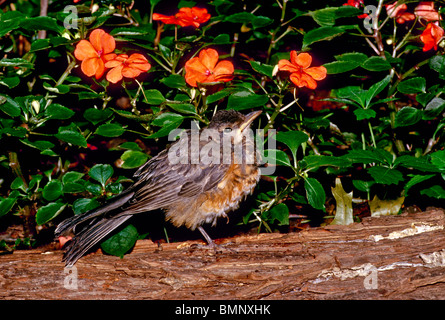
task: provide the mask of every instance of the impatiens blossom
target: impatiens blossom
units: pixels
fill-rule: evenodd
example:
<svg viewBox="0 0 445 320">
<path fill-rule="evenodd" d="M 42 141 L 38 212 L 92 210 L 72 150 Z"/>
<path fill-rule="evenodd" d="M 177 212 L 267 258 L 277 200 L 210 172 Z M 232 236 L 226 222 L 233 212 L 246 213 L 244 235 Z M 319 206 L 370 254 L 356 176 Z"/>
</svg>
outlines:
<svg viewBox="0 0 445 320">
<path fill-rule="evenodd" d="M 416 7 L 414 12 L 419 18 L 424 19 L 428 21 L 432 21 L 441 20 L 441 17 L 439 13 L 434 8 L 434 2 L 432 1 L 430 2 L 420 2 L 418 6 Z"/>
<path fill-rule="evenodd" d="M 182 27 L 193 26 L 197 28 L 203 23 L 207 22 L 211 16 L 207 11 L 207 9 L 203 8 L 193 7 L 191 8 L 185 7 L 180 9 L 179 8 L 179 12 L 172 16 L 168 16 L 156 13 L 153 14 L 153 20 L 160 21 L 166 24 L 174 24 L 182 26 Z"/>
<path fill-rule="evenodd" d="M 147 60 L 142 54 L 135 53 L 129 56 L 125 54 L 118 55 L 113 59 L 107 62 L 105 65 L 106 68 L 111 68 L 111 70 L 107 73 L 106 78 L 109 82 L 116 83 L 122 79 L 123 77 L 128 78 L 135 78 L 143 72 L 147 72 L 151 67 L 150 63 Z"/>
<path fill-rule="evenodd" d="M 306 53 L 301 53 L 299 54 L 295 51 L 291 51 L 290 56 L 290 61 L 285 59 L 280 60 L 278 64 L 278 69 L 281 71 L 285 71 L 290 72 L 290 79 L 296 86 L 300 87 L 306 87 L 310 89 L 315 89 L 317 86 L 317 81 L 324 79 L 326 76 L 327 72 L 326 68 L 322 66 L 316 67 L 310 67 L 312 62 L 312 58 L 310 54 Z"/>
<path fill-rule="evenodd" d="M 90 34 L 89 41 L 83 39 L 78 43 L 74 52 L 75 57 L 82 62 L 81 65 L 81 69 L 84 74 L 91 77 L 94 76 L 98 79 L 105 73 L 105 62 L 114 57 L 112 53 L 115 49 L 115 39 L 110 35 L 101 29 L 96 29 Z"/>
<path fill-rule="evenodd" d="M 186 72 L 185 77 L 186 82 L 193 87 L 197 87 L 197 83 L 227 82 L 233 79 L 234 67 L 230 61 L 224 60 L 219 62 L 219 55 L 217 51 L 211 48 L 202 50 L 197 57 L 195 57 L 186 62 L 185 67 Z"/>
<path fill-rule="evenodd" d="M 405 11 L 407 10 L 407 6 L 406 4 L 402 4 L 396 5 L 398 4 L 397 0 L 396 2 L 386 5 L 386 10 L 388 15 L 392 18 L 396 18 L 396 22 L 400 24 L 402 24 L 406 22 L 407 21 L 411 21 L 415 19 L 415 15 Z"/>
<path fill-rule="evenodd" d="M 437 50 L 437 46 L 438 44 L 441 40 L 444 34 L 444 30 L 439 26 L 435 23 L 429 23 L 426 28 L 423 32 L 420 37 L 421 41 L 424 43 L 423 52 L 428 51 L 432 49 Z"/>
</svg>

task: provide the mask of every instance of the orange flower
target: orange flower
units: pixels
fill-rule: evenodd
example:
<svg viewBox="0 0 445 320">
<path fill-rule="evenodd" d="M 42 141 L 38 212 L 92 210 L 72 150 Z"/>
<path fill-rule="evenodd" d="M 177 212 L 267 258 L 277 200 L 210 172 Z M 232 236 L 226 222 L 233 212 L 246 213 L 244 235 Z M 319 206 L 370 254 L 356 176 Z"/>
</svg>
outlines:
<svg viewBox="0 0 445 320">
<path fill-rule="evenodd" d="M 153 20 L 161 21 L 166 24 L 174 24 L 182 26 L 182 27 L 193 26 L 197 28 L 203 23 L 207 22 L 211 16 L 205 8 L 191 7 L 193 8 L 183 7 L 185 8 L 180 8 L 179 12 L 172 16 L 168 16 L 160 14 L 154 13 L 153 16 Z"/>
<path fill-rule="evenodd" d="M 129 56 L 125 54 L 121 54 L 117 56 L 113 59 L 105 63 L 105 68 L 111 68 L 111 70 L 107 73 L 106 78 L 109 82 L 116 83 L 124 77 L 129 78 L 135 78 L 143 72 L 147 72 L 151 67 L 150 63 L 148 61 L 142 54 L 135 53 Z"/>
<path fill-rule="evenodd" d="M 101 29 L 95 29 L 89 36 L 90 41 L 82 40 L 78 43 L 74 52 L 75 57 L 82 62 L 81 65 L 81 69 L 84 74 L 88 76 L 95 76 L 97 80 L 105 73 L 105 62 L 114 57 L 116 54 L 109 54 L 115 50 L 115 39 L 110 35 Z"/>
<path fill-rule="evenodd" d="M 312 62 L 312 57 L 307 53 L 303 53 L 299 54 L 295 51 L 291 51 L 290 56 L 290 61 L 285 59 L 280 60 L 278 64 L 278 69 L 281 71 L 286 71 L 290 72 L 290 79 L 296 86 L 300 87 L 306 87 L 310 89 L 315 89 L 317 86 L 316 80 L 321 80 L 325 78 L 327 73 L 326 68 L 322 66 L 316 67 L 309 67 Z"/>
<path fill-rule="evenodd" d="M 415 19 L 415 15 L 405 11 L 407 10 L 407 6 L 408 5 L 404 4 L 397 5 L 397 1 L 393 3 L 386 5 L 386 10 L 388 15 L 392 18 L 396 18 L 396 22 L 400 24 L 402 24 L 407 21 L 410 21 Z"/>
<path fill-rule="evenodd" d="M 418 6 L 415 9 L 415 15 L 416 15 L 420 18 L 422 18 L 429 21 L 440 20 L 441 20 L 441 16 L 439 14 L 434 8 L 434 2 L 430 1 L 432 2 L 420 2 Z"/>
<path fill-rule="evenodd" d="M 437 45 L 441 40 L 444 34 L 444 30 L 439 26 L 434 23 L 429 23 L 426 28 L 423 32 L 420 37 L 421 41 L 424 43 L 423 52 L 428 51 L 432 49 L 437 50 Z"/>
<path fill-rule="evenodd" d="M 205 49 L 200 52 L 198 57 L 195 57 L 186 62 L 185 67 L 186 72 L 185 77 L 186 82 L 193 87 L 197 87 L 197 83 L 227 82 L 233 79 L 234 67 L 230 61 L 224 60 L 218 62 L 219 58 L 219 55 L 217 51 L 213 49 Z"/>
</svg>

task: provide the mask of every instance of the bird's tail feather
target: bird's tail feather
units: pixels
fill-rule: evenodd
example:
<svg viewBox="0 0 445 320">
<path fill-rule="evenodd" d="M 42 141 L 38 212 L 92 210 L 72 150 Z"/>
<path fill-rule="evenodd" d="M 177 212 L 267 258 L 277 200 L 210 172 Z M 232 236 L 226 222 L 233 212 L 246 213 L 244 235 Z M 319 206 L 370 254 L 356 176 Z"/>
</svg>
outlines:
<svg viewBox="0 0 445 320">
<path fill-rule="evenodd" d="M 89 223 L 91 224 L 94 220 L 91 219 L 101 216 L 103 216 L 123 206 L 127 201 L 131 199 L 134 193 L 133 192 L 129 193 L 123 193 L 111 199 L 106 203 L 102 206 L 79 215 L 76 215 L 61 222 L 57 227 L 55 231 L 55 235 L 56 237 L 70 233 L 76 233 L 76 226 L 80 225 L 89 220 L 93 220 Z"/>
<path fill-rule="evenodd" d="M 63 221 L 56 227 L 55 234 L 56 237 L 72 233 L 75 237 L 67 244 L 64 256 L 64 260 L 67 266 L 72 266 L 90 249 L 111 232 L 131 217 L 131 213 L 127 214 L 124 213 L 123 205 L 132 198 L 134 192 L 125 192 L 111 199 L 101 207 L 94 209 L 83 214 L 74 216 Z"/>
<path fill-rule="evenodd" d="M 113 218 L 96 218 L 89 228 L 85 229 L 75 236 L 71 242 L 67 245 L 66 250 L 64 254 L 63 260 L 67 267 L 73 266 L 76 262 L 94 246 L 98 243 L 104 238 L 111 232 L 122 224 L 132 216 L 130 215 L 123 215 Z"/>
</svg>

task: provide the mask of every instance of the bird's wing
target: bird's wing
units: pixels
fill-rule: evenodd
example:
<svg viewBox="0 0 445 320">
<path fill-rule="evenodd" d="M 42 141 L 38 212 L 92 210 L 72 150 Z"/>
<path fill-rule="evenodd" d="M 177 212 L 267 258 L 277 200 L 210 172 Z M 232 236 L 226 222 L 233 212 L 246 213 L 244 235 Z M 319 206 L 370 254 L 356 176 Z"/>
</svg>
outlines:
<svg viewBox="0 0 445 320">
<path fill-rule="evenodd" d="M 127 203 L 124 209 L 126 213 L 135 213 L 165 208 L 179 201 L 191 198 L 204 192 L 216 187 L 219 182 L 223 179 L 229 167 L 227 164 L 192 164 L 188 163 L 184 164 L 178 163 L 173 165 L 168 157 L 168 150 L 165 150 L 153 158 L 140 168 L 135 174 L 136 183 L 131 188 L 135 195 Z"/>
</svg>

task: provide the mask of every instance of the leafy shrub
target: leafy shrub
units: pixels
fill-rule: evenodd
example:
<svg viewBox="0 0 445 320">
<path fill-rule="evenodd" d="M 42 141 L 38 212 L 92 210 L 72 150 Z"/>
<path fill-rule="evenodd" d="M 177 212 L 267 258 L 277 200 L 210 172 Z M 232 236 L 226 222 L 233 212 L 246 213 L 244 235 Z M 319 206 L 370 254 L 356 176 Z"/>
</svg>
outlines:
<svg viewBox="0 0 445 320">
<path fill-rule="evenodd" d="M 82 213 L 97 207 L 106 199 L 121 192 L 135 169 L 168 145 L 168 134 L 175 128 L 189 128 L 191 120 L 204 127 L 216 109 L 264 110 L 258 128 L 276 130 L 277 150 L 264 150 L 276 164 L 276 172 L 260 181 L 252 208 L 244 213 L 242 223 L 257 223 L 266 230 L 289 225 L 289 214 L 302 214 L 313 221 L 322 219 L 332 196 L 337 200 L 337 214 L 341 209 L 338 202 L 350 189 L 355 197 L 370 201 L 371 207 L 393 207 L 392 213 L 399 212 L 401 204 L 440 205 L 445 197 L 444 101 L 445 57 L 440 2 L 373 2 L 369 5 L 361 0 L 335 1 L 266 1 L 261 3 L 220 0 L 209 2 L 152 0 L 148 2 L 116 1 L 84 2 L 56 1 L 49 4 L 47 14 L 40 15 L 40 1 L 31 0 L 2 3 L 0 31 L 1 54 L 0 67 L 0 223 L 2 231 L 18 221 L 24 224 L 26 237 L 33 238 L 67 216 Z M 132 229 L 117 240 L 133 243 L 138 234 Z M 113 242 L 105 246 L 114 249 Z"/>
</svg>

